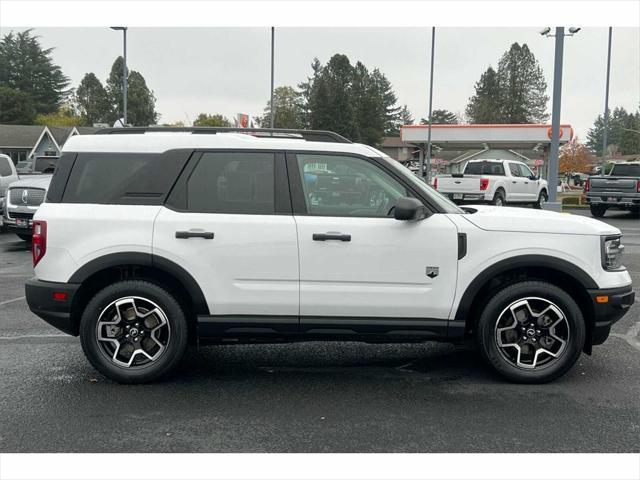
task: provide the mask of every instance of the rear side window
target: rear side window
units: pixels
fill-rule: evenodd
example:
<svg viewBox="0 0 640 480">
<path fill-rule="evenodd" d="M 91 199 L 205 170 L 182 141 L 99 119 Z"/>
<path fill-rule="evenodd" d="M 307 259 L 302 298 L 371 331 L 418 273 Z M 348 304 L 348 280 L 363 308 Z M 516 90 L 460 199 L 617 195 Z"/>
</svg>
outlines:
<svg viewBox="0 0 640 480">
<path fill-rule="evenodd" d="M 209 213 L 259 214 L 275 214 L 275 155 L 271 153 L 247 152 L 211 152 L 203 154 L 187 182 L 187 207 L 189 211 Z"/>
<path fill-rule="evenodd" d="M 505 174 L 503 163 L 497 162 L 469 162 L 466 167 L 464 172 L 465 174 L 482 175 L 493 175 L 504 176 Z"/>
<path fill-rule="evenodd" d="M 120 204 L 161 204 L 184 166 L 188 157 L 188 152 L 170 152 L 161 154 L 113 153 L 78 153 L 68 178 L 62 199 L 63 203 Z"/>
</svg>

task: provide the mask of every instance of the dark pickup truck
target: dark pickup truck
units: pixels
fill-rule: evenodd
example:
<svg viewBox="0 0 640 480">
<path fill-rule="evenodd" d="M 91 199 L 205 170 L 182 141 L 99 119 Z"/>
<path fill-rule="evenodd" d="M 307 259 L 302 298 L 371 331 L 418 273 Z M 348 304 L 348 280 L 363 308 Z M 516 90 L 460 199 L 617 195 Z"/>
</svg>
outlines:
<svg viewBox="0 0 640 480">
<path fill-rule="evenodd" d="M 586 181 L 584 189 L 587 201 L 590 205 L 591 214 L 595 217 L 603 217 L 607 209 L 611 209 L 627 210 L 632 212 L 636 215 L 640 215 L 640 162 L 616 163 L 607 176 L 592 176 Z"/>
</svg>

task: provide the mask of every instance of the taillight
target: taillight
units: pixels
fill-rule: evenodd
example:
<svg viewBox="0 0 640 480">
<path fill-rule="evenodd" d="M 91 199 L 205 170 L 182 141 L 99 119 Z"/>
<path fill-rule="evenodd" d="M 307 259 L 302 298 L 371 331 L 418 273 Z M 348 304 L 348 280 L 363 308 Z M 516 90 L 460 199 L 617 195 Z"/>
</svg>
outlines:
<svg viewBox="0 0 640 480">
<path fill-rule="evenodd" d="M 640 193 L 640 179 L 638 179 L 637 182 L 637 192 Z"/>
<path fill-rule="evenodd" d="M 481 178 L 480 181 L 480 190 L 482 191 L 487 190 L 489 183 L 489 179 L 485 178 Z"/>
<path fill-rule="evenodd" d="M 586 181 L 585 179 L 584 189 L 584 193 L 586 193 L 590 191 L 590 181 L 588 178 Z"/>
<path fill-rule="evenodd" d="M 436 189 L 437 191 L 438 185 L 438 181 L 437 177 L 434 178 L 434 182 L 433 186 L 435 190 Z M 640 181 L 639 184 L 640 186 Z"/>
<path fill-rule="evenodd" d="M 33 223 L 32 242 L 32 246 L 33 266 L 35 267 L 45 254 L 46 253 L 47 233 L 47 226 L 46 221 L 36 220 Z"/>
</svg>

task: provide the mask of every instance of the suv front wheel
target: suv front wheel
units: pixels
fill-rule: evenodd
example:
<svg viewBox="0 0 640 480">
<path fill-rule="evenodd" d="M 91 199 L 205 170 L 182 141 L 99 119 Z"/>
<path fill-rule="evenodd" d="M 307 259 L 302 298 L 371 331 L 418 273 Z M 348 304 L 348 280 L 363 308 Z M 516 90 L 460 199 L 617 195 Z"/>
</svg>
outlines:
<svg viewBox="0 0 640 480">
<path fill-rule="evenodd" d="M 525 281 L 507 287 L 497 293 L 487 304 L 480 318 L 478 326 L 478 338 L 481 351 L 485 358 L 497 371 L 510 380 L 519 383 L 542 383 L 551 381 L 563 375 L 574 365 L 581 353 L 585 340 L 585 325 L 581 310 L 568 293 L 552 284 L 540 281 Z"/>
<path fill-rule="evenodd" d="M 138 280 L 129 280 L 115 283 L 98 292 L 88 303 L 82 315 L 80 326 L 80 337 L 83 350 L 88 359 L 95 368 L 107 377 L 121 383 L 142 383 L 152 381 L 172 370 L 180 361 L 186 348 L 187 340 L 187 323 L 183 310 L 174 297 L 161 287 L 149 282 Z"/>
</svg>

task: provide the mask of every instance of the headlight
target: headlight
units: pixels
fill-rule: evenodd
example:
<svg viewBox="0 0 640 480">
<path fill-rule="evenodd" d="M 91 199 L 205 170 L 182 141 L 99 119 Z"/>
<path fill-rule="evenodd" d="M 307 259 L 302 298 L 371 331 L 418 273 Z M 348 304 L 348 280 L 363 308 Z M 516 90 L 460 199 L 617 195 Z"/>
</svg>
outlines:
<svg viewBox="0 0 640 480">
<path fill-rule="evenodd" d="M 602 265 L 605 270 L 611 271 L 625 269 L 622 265 L 622 259 L 625 246 L 621 242 L 621 236 L 616 236 L 614 237 L 602 237 Z"/>
</svg>

